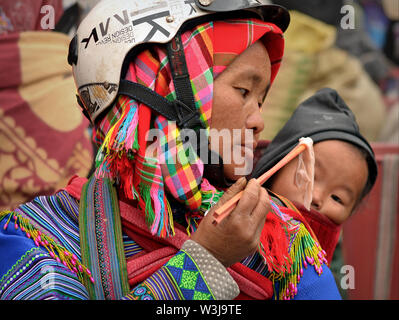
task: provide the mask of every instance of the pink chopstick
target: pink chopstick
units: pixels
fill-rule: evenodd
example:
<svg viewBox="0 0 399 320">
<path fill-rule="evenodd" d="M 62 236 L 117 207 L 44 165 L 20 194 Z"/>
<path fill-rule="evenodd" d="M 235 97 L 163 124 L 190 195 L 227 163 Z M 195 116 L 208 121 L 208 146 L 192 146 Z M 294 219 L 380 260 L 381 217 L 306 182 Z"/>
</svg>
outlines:
<svg viewBox="0 0 399 320">
<path fill-rule="evenodd" d="M 305 150 L 306 150 L 307 146 L 306 144 L 299 144 L 274 166 L 263 174 L 257 179 L 260 185 L 263 185 L 271 176 L 297 156 Z M 214 218 L 213 223 L 215 225 L 219 223 L 232 212 L 236 205 L 236 204 L 240 199 L 244 191 L 241 191 L 215 211 L 213 215 Z"/>
</svg>

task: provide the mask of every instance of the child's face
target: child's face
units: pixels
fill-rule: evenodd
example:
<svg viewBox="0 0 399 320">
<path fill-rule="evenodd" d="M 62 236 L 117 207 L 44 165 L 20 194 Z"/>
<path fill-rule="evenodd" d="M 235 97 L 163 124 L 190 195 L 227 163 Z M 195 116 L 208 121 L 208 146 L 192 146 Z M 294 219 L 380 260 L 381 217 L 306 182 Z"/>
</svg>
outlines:
<svg viewBox="0 0 399 320">
<path fill-rule="evenodd" d="M 341 224 L 349 217 L 355 206 L 365 186 L 368 176 L 368 169 L 366 161 L 357 148 L 350 144 L 339 140 L 326 140 L 318 143 L 314 145 L 315 161 L 315 172 L 312 208 L 324 215 L 337 224 Z M 292 201 L 301 202 L 301 197 L 294 182 L 298 159 L 295 159 L 279 171 L 273 179 L 271 189 L 272 191 L 285 197 Z"/>
</svg>

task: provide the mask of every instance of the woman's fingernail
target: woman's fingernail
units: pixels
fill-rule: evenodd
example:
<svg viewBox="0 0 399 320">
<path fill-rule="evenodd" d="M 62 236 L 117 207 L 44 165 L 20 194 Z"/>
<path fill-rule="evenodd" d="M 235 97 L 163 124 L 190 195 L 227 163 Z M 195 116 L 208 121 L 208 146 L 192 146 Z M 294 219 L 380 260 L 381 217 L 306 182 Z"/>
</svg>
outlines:
<svg viewBox="0 0 399 320">
<path fill-rule="evenodd" d="M 240 184 L 244 184 L 242 183 L 246 182 L 246 178 L 244 177 L 240 177 L 242 178 L 239 178 L 238 183 Z"/>
</svg>

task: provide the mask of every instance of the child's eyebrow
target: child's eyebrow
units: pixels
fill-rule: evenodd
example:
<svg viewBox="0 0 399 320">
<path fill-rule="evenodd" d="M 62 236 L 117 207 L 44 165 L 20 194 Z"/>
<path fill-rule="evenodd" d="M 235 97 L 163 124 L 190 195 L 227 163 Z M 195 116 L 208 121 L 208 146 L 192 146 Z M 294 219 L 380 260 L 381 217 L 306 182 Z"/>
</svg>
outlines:
<svg viewBox="0 0 399 320">
<path fill-rule="evenodd" d="M 341 188 L 345 190 L 348 194 L 351 199 L 352 200 L 356 200 L 355 197 L 355 192 L 351 189 L 353 188 L 351 188 L 346 185 L 342 185 Z"/>
</svg>

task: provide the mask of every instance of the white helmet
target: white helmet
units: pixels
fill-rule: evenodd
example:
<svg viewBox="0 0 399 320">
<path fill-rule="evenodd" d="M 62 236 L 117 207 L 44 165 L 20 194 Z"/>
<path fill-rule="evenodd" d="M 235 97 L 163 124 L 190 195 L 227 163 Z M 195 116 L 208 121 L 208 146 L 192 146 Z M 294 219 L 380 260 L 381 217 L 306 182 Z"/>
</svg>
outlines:
<svg viewBox="0 0 399 320">
<path fill-rule="evenodd" d="M 120 91 L 120 82 L 122 67 L 125 59 L 132 50 L 140 44 L 151 43 L 167 43 L 171 41 L 182 27 L 194 19 L 202 18 L 211 16 L 232 13 L 242 10 L 254 12 L 262 20 L 276 24 L 284 32 L 289 25 L 289 12 L 281 6 L 273 5 L 267 0 L 103 0 L 95 6 L 82 22 L 70 44 L 68 58 L 68 62 L 72 65 L 73 73 L 78 92 L 78 101 L 86 115 L 93 121 L 105 110 L 109 107 Z"/>
</svg>

